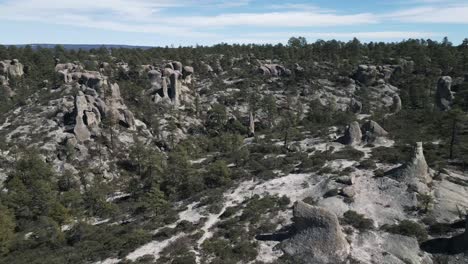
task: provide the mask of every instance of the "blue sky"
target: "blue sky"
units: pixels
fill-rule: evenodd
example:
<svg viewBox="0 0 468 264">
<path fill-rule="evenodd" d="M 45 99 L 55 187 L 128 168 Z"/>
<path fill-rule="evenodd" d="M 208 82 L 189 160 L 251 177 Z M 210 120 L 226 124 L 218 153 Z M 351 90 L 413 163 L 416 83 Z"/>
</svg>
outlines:
<svg viewBox="0 0 468 264">
<path fill-rule="evenodd" d="M 398 41 L 410 38 L 429 38 L 439 40 L 446 36 L 456 44 L 468 37 L 468 0 L 308 0 L 240 0 L 234 1 L 218 0 L 61 0 L 0 0 L 0 22 L 2 26 L 0 37 L 0 44 L 56 43 L 67 44 L 122 44 L 155 46 L 176 45 L 209 45 L 222 42 L 233 43 L 286 43 L 290 36 L 304 36 L 310 42 L 320 39 L 331 39 L 348 40 L 356 37 L 363 41 Z"/>
</svg>

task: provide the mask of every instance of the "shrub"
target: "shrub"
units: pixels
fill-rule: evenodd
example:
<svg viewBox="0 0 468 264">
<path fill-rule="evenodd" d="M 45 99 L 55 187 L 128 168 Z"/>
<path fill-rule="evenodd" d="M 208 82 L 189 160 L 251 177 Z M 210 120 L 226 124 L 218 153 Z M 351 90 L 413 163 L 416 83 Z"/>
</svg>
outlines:
<svg viewBox="0 0 468 264">
<path fill-rule="evenodd" d="M 374 225 L 374 221 L 371 219 L 365 217 L 365 216 L 354 211 L 348 210 L 350 211 L 345 212 L 343 216 L 342 221 L 344 223 L 352 226 L 361 231 L 363 231 L 373 229 Z"/>
<path fill-rule="evenodd" d="M 353 160 L 358 161 L 364 157 L 364 153 L 361 151 L 357 150 L 350 146 L 346 146 L 346 147 L 332 154 L 331 158 L 334 159 L 342 159 Z"/>
<path fill-rule="evenodd" d="M 418 239 L 421 242 L 427 239 L 428 234 L 425 228 L 421 225 L 415 222 L 408 220 L 403 220 L 397 225 L 385 225 L 381 227 L 381 229 L 387 232 L 407 236 L 414 237 Z"/>
</svg>

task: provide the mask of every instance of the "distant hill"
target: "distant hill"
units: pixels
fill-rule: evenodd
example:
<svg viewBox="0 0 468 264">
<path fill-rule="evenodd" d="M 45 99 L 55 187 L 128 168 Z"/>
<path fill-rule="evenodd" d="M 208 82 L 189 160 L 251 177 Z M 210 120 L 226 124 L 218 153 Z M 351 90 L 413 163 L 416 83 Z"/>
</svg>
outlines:
<svg viewBox="0 0 468 264">
<path fill-rule="evenodd" d="M 44 48 L 51 49 L 58 45 L 62 46 L 67 50 L 80 50 L 78 49 L 86 50 L 97 49 L 103 47 L 110 49 L 115 48 L 119 48 L 140 49 L 146 49 L 153 48 L 150 46 L 136 46 L 128 45 L 108 44 L 19 44 L 15 45 L 8 45 L 11 46 L 24 47 L 29 45 L 30 46 L 35 49 L 40 48 Z"/>
</svg>

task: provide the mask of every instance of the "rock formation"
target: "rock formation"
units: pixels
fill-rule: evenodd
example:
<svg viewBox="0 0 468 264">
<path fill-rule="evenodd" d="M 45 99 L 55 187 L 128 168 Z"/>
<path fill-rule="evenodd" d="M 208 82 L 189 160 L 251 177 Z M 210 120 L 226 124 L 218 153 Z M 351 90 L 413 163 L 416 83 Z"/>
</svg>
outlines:
<svg viewBox="0 0 468 264">
<path fill-rule="evenodd" d="M 276 77 L 290 76 L 292 72 L 290 71 L 292 70 L 287 69 L 283 66 L 278 64 L 264 64 L 259 67 L 258 70 L 259 73 L 265 76 Z"/>
<path fill-rule="evenodd" d="M 5 93 L 8 97 L 10 97 L 14 96 L 15 92 L 9 87 L 9 82 L 11 78 L 19 78 L 23 76 L 24 74 L 24 66 L 16 59 L 12 59 L 14 60 L 8 60 L 0 61 L 0 86 L 4 89 Z"/>
<path fill-rule="evenodd" d="M 345 135 L 338 139 L 337 141 L 343 144 L 348 145 L 357 145 L 361 143 L 362 141 L 362 134 L 361 129 L 358 122 L 354 120 L 347 128 L 345 132 Z"/>
<path fill-rule="evenodd" d="M 373 85 L 376 82 L 378 74 L 377 68 L 376 66 L 360 65 L 359 66 L 354 76 L 355 79 L 361 83 L 367 86 Z"/>
<path fill-rule="evenodd" d="M 85 95 L 81 92 L 75 97 L 75 125 L 73 131 L 74 134 L 78 141 L 82 142 L 89 139 L 91 135 L 91 134 L 87 127 L 87 112 L 89 112 L 90 108 L 86 99 Z"/>
<path fill-rule="evenodd" d="M 250 112 L 249 117 L 249 137 L 253 137 L 255 134 L 255 118 L 252 112 Z"/>
<path fill-rule="evenodd" d="M 423 151 L 423 146 L 422 142 L 417 142 L 414 148 L 413 154 L 411 158 L 408 162 L 401 166 L 386 173 L 399 181 L 407 183 L 411 188 L 419 192 L 423 191 L 426 189 L 424 186 L 431 182 L 432 178 L 429 172 L 429 168 L 425 159 Z"/>
<path fill-rule="evenodd" d="M 402 103 L 401 99 L 399 95 L 395 94 L 393 97 L 393 103 L 391 107 L 391 112 L 394 113 L 399 113 L 397 112 L 401 111 L 402 107 Z"/>
<path fill-rule="evenodd" d="M 357 114 L 361 112 L 362 110 L 362 103 L 354 98 L 352 98 L 350 102 L 350 111 Z"/>
<path fill-rule="evenodd" d="M 369 119 L 362 127 L 362 132 L 363 130 L 365 134 L 371 134 L 372 136 L 379 137 L 387 136 L 388 134 L 388 132 L 381 127 L 377 122 L 370 120 Z"/>
<path fill-rule="evenodd" d="M 171 62 L 165 64 L 163 70 L 159 70 L 157 67 L 142 67 L 147 70 L 147 73 L 152 87 L 145 92 L 145 94 L 152 96 L 152 100 L 157 103 L 164 100 L 172 102 L 176 107 L 183 98 L 183 92 L 189 90 L 189 89 L 183 85 L 191 83 L 194 70 L 192 66 L 184 66 L 179 62 Z"/>
<path fill-rule="evenodd" d="M 294 205 L 293 216 L 295 234 L 291 237 L 281 242 L 280 246 L 284 253 L 289 256 L 297 263 L 313 263 L 318 264 L 341 263 L 347 258 L 349 251 L 349 245 L 342 231 L 337 216 L 321 208 L 308 205 L 300 201 Z"/>
<path fill-rule="evenodd" d="M 450 110 L 452 102 L 454 98 L 451 89 L 452 82 L 452 78 L 448 76 L 444 76 L 439 79 L 436 92 L 436 104 L 439 108 L 439 109 L 443 111 Z"/>
</svg>

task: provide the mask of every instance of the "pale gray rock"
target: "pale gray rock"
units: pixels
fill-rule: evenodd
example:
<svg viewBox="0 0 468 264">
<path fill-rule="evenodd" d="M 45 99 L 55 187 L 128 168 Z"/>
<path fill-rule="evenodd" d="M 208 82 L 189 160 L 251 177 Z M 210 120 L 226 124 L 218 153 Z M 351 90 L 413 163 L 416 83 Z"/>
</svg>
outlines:
<svg viewBox="0 0 468 264">
<path fill-rule="evenodd" d="M 428 183 L 432 182 L 432 178 L 429 172 L 429 168 L 425 159 L 422 142 L 417 142 L 414 148 L 413 154 L 410 160 L 403 165 L 386 173 L 399 181 L 406 183 L 411 189 L 421 193 L 425 193 L 428 191 L 427 186 Z"/>
<path fill-rule="evenodd" d="M 82 92 L 78 92 L 80 93 L 75 97 L 75 125 L 73 131 L 77 140 L 81 142 L 88 140 L 90 138 L 91 134 L 85 123 L 84 119 L 85 115 L 85 111 L 88 110 L 88 103 L 85 96 Z"/>
<path fill-rule="evenodd" d="M 24 74 L 24 66 L 16 59 L 12 59 L 14 60 L 11 60 L 9 65 L 8 66 L 8 73 L 10 77 L 22 77 Z"/>
<path fill-rule="evenodd" d="M 340 263 L 346 260 L 349 253 L 349 245 L 341 229 L 338 219 L 334 214 L 329 212 L 322 208 L 314 207 L 299 201 L 295 203 L 293 211 L 293 217 L 295 233 L 292 237 L 281 242 L 280 247 L 286 255 L 290 256 L 296 263 L 313 263 L 317 264 Z"/>
<path fill-rule="evenodd" d="M 177 61 L 173 61 L 175 62 L 172 62 L 173 68 L 174 70 L 182 72 L 183 68 L 182 63 Z"/>
<path fill-rule="evenodd" d="M 360 113 L 361 113 L 363 107 L 362 103 L 354 98 L 352 98 L 350 102 L 350 111 L 357 114 Z"/>
<path fill-rule="evenodd" d="M 249 117 L 249 137 L 253 137 L 255 134 L 255 118 L 252 112 L 250 112 Z"/>
<path fill-rule="evenodd" d="M 449 172 L 449 174 L 440 176 L 443 178 L 442 181 L 434 181 L 434 205 L 431 211 L 431 215 L 435 218 L 437 222 L 442 223 L 452 223 L 455 219 L 459 219 L 461 213 L 468 209 L 468 186 L 460 185 L 455 183 L 457 180 L 461 181 L 468 180 L 464 175 L 452 172 Z"/>
<path fill-rule="evenodd" d="M 339 142 L 346 145 L 359 145 L 362 141 L 362 134 L 361 129 L 358 122 L 354 120 L 347 128 L 344 136 L 338 139 Z"/>
<path fill-rule="evenodd" d="M 355 181 L 355 176 L 353 175 L 349 176 L 341 176 L 337 178 L 336 177 L 336 182 L 347 185 L 353 185 Z"/>
<path fill-rule="evenodd" d="M 372 120 L 369 120 L 363 125 L 362 130 L 366 132 L 366 133 L 370 133 L 372 136 L 377 137 L 383 137 L 388 135 L 388 132 L 381 127 L 378 123 Z"/>
</svg>

